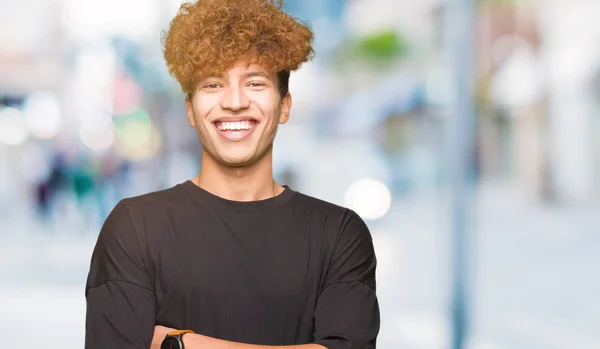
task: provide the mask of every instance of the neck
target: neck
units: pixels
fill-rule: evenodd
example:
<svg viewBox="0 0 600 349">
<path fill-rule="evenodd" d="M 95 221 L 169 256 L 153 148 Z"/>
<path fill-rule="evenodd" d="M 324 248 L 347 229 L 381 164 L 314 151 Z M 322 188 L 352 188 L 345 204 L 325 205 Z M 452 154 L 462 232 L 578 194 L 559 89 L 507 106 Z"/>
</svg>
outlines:
<svg viewBox="0 0 600 349">
<path fill-rule="evenodd" d="M 225 199 L 236 201 L 255 201 L 267 199 L 276 196 L 282 192 L 284 188 L 278 184 L 273 178 L 272 171 L 272 149 L 264 157 L 255 164 L 245 167 L 228 167 L 219 163 L 209 155 L 203 151 L 201 165 L 201 171 L 192 181 L 201 188 L 215 195 Z"/>
</svg>

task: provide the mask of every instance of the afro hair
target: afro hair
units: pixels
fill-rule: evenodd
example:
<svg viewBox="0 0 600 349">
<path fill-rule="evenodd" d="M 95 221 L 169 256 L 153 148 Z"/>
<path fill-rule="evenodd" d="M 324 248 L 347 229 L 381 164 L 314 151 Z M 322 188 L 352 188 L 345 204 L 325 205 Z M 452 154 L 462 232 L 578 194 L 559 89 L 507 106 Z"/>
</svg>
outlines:
<svg viewBox="0 0 600 349">
<path fill-rule="evenodd" d="M 164 55 L 170 74 L 178 80 L 184 93 L 193 93 L 199 80 L 211 74 L 223 72 L 230 68 L 241 59 L 260 64 L 278 73 L 288 73 L 299 68 L 301 64 L 311 59 L 314 54 L 312 44 L 313 34 L 307 25 L 285 13 L 282 9 L 282 1 L 272 0 L 198 0 L 198 3 L 182 3 L 178 13 L 171 22 L 168 30 L 163 33 L 162 42 Z"/>
</svg>

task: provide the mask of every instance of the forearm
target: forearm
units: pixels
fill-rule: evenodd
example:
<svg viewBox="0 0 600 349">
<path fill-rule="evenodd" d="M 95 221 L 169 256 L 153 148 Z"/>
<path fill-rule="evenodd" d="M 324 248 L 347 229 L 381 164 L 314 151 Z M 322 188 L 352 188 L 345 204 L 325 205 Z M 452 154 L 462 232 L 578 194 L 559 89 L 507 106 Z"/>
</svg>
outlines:
<svg viewBox="0 0 600 349">
<path fill-rule="evenodd" d="M 183 336 L 184 345 L 186 349 L 328 349 L 323 346 L 316 344 L 293 345 L 285 346 L 270 346 L 247 344 L 228 341 L 197 334 L 187 334 Z"/>
</svg>

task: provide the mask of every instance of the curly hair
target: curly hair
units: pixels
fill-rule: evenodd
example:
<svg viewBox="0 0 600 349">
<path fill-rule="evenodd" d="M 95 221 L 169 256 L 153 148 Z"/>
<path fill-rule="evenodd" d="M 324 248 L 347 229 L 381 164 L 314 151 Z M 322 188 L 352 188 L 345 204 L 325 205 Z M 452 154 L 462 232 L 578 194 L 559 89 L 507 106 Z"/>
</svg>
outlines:
<svg viewBox="0 0 600 349">
<path fill-rule="evenodd" d="M 182 3 L 178 13 L 171 22 L 168 31 L 163 32 L 162 41 L 164 55 L 170 74 L 177 79 L 184 93 L 192 94 L 199 80 L 211 74 L 223 72 L 232 67 L 234 63 L 241 59 L 267 67 L 278 74 L 279 80 L 289 78 L 289 72 L 298 69 L 301 64 L 311 59 L 314 54 L 312 44 L 313 34 L 307 25 L 285 13 L 280 0 L 198 0 L 198 3 Z M 280 91 L 283 92 L 280 80 Z M 287 91 L 287 80 L 284 87 Z"/>
</svg>

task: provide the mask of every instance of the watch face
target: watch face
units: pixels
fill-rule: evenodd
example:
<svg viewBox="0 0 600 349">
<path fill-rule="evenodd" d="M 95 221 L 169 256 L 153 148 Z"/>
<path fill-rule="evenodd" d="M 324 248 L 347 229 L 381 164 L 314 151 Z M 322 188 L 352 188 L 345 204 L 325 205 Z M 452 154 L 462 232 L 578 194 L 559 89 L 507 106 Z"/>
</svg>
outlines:
<svg viewBox="0 0 600 349">
<path fill-rule="evenodd" d="M 178 337 L 166 337 L 163 341 L 161 345 L 160 349 L 183 349 L 183 346 Z"/>
</svg>

